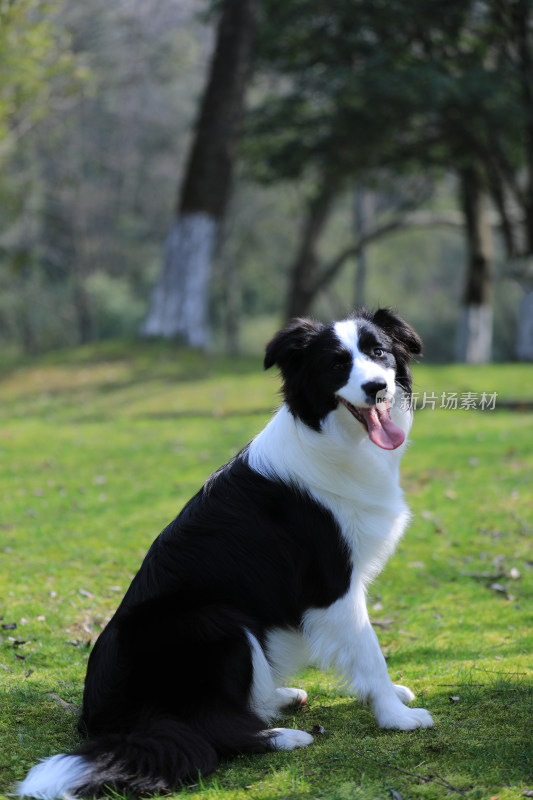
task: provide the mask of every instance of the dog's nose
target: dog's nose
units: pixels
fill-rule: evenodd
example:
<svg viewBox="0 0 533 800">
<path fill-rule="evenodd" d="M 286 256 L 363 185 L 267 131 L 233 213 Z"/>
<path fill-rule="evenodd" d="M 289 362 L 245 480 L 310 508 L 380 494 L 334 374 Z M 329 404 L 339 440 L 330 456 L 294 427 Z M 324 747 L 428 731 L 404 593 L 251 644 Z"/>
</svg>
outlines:
<svg viewBox="0 0 533 800">
<path fill-rule="evenodd" d="M 370 402 L 376 402 L 376 396 L 377 392 L 387 389 L 387 384 L 383 381 L 371 381 L 361 385 L 362 389 L 365 393 Z"/>
</svg>

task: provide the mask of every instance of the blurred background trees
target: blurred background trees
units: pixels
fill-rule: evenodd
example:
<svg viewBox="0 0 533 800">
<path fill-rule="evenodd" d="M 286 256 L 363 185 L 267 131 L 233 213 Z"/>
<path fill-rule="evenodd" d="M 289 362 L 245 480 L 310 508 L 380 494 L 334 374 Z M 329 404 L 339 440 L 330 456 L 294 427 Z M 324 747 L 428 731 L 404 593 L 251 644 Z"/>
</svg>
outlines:
<svg viewBox="0 0 533 800">
<path fill-rule="evenodd" d="M 430 359 L 478 362 L 516 357 L 533 358 L 533 95 L 532 0 L 413 0 L 258 0 L 233 96 L 227 55 L 216 61 L 227 3 L 202 0 L 93 0 L 89 7 L 78 0 L 3 0 L 0 4 L 0 338 L 1 347 L 37 351 L 101 338 L 139 334 L 178 335 L 195 346 L 255 350 L 284 318 L 297 314 L 339 318 L 359 303 L 395 305 L 421 331 Z M 201 304 L 187 297 L 183 254 L 174 261 L 176 280 L 168 281 L 169 243 L 183 211 L 215 213 L 216 239 L 202 239 L 207 259 L 191 273 L 206 276 Z M 208 116 L 219 104 L 230 127 Z M 203 131 L 204 150 L 192 158 Z M 171 315 L 156 309 L 157 294 Z M 201 202 L 190 185 L 204 187 Z M 232 8 L 251 6 L 251 0 L 239 0 Z M 245 97 L 244 128 L 238 136 Z"/>
<path fill-rule="evenodd" d="M 147 318 L 143 328 L 144 335 L 171 337 L 180 336 L 191 346 L 206 348 L 209 343 L 209 293 L 212 264 L 220 234 L 220 225 L 226 213 L 231 191 L 244 106 L 244 99 L 251 68 L 257 18 L 257 0 L 223 0 L 207 85 L 203 94 L 175 216 L 166 243 L 163 268 L 153 293 Z"/>
</svg>

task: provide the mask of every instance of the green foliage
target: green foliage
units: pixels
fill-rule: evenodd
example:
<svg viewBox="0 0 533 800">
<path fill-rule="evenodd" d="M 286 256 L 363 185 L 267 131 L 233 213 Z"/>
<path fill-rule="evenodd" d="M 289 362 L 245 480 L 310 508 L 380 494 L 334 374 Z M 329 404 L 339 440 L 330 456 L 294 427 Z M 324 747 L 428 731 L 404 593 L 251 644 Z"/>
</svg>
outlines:
<svg viewBox="0 0 533 800">
<path fill-rule="evenodd" d="M 0 4 L 0 133 L 8 134 L 0 147 L 0 349 L 43 351 L 91 338 L 135 335 L 160 264 L 209 52 L 209 33 L 196 15 L 218 3 L 147 0 L 143 3 L 66 0 L 3 0 Z M 433 165 L 451 164 L 449 133 L 456 148 L 482 147 L 486 164 L 493 163 L 487 149 L 496 137 L 512 170 L 524 162 L 522 132 L 529 116 L 521 98 L 512 48 L 511 20 L 488 14 L 495 4 L 417 0 L 413 3 L 366 0 L 269 0 L 261 5 L 257 69 L 236 191 L 220 257 L 215 267 L 211 300 L 214 348 L 221 349 L 225 316 L 242 317 L 242 348 L 251 350 L 248 330 L 282 313 L 288 278 L 301 230 L 304 203 L 321 170 L 335 171 L 340 190 L 355 177 L 394 195 L 400 172 L 434 178 Z M 368 304 L 390 303 L 406 309 L 424 331 L 430 358 L 450 359 L 463 273 L 464 250 L 456 233 L 404 233 L 370 249 Z M 496 358 L 512 356 L 517 286 L 498 285 L 497 298 Z M 332 260 L 353 237 L 353 210 L 348 193 L 342 195 L 319 254 Z M 349 261 L 343 275 L 321 295 L 312 312 L 323 318 L 348 313 L 355 302 Z M 227 312 L 228 274 L 233 279 L 238 302 Z"/>
<path fill-rule="evenodd" d="M 277 402 L 278 377 L 261 371 L 260 359 L 207 358 L 160 343 L 134 345 L 112 342 L 10 364 L 4 360 L 0 390 L 0 480 L 2 500 L 0 577 L 1 625 L 17 624 L 16 630 L 0 629 L 0 792 L 6 793 L 37 759 L 76 747 L 76 707 L 80 702 L 84 671 L 90 647 L 117 604 L 152 539 L 200 485 L 210 471 L 228 459 L 261 428 Z M 415 517 L 402 544 L 370 591 L 369 606 L 393 680 L 411 685 L 435 719 L 435 728 L 407 733 L 377 730 L 371 712 L 360 707 L 337 686 L 333 676 L 310 669 L 296 678 L 310 693 L 309 707 L 287 718 L 285 724 L 311 730 L 317 724 L 325 729 L 306 750 L 239 757 L 223 763 L 215 774 L 171 796 L 203 800 L 294 798 L 332 800 L 410 798 L 435 800 L 458 795 L 477 800 L 499 795 L 502 800 L 515 800 L 532 783 L 533 757 L 530 731 L 533 703 L 532 627 L 533 579 L 530 544 L 533 528 L 530 493 L 533 465 L 532 412 L 510 412 L 497 408 L 495 412 L 419 410 L 401 475 Z M 416 367 L 415 388 L 420 392 L 499 392 L 499 399 L 531 399 L 530 368 L 523 364 L 478 367 Z"/>
<path fill-rule="evenodd" d="M 259 38 L 258 74 L 269 76 L 271 89 L 253 107 L 248 124 L 247 152 L 255 175 L 271 180 L 298 176 L 313 168 L 347 178 L 365 176 L 389 166 L 398 171 L 444 166 L 457 168 L 462 161 L 478 160 L 496 147 L 502 149 L 516 168 L 528 110 L 524 106 L 519 72 L 511 59 L 505 57 L 511 34 L 488 1 L 481 4 L 459 0 L 443 4 L 429 0 L 406 4 L 400 0 L 384 3 L 373 0 L 337 0 L 331 3 L 301 0 L 289 3 L 267 0 Z"/>
<path fill-rule="evenodd" d="M 26 129 L 50 113 L 51 83 L 59 78 L 81 78 L 83 74 L 76 66 L 70 47 L 70 41 L 59 17 L 63 0 L 3 0 L 0 4 L 0 139 L 12 134 L 15 138 Z M 63 92 L 69 87 L 63 81 Z"/>
<path fill-rule="evenodd" d="M 533 55 L 530 3 L 513 12 L 503 3 L 454 1 L 443 5 L 429 0 L 383 3 L 372 0 L 336 0 L 330 3 L 301 0 L 289 3 L 267 0 L 259 37 L 257 91 L 250 111 L 243 151 L 253 178 L 266 182 L 300 179 L 317 185 L 316 197 L 335 193 L 340 201 L 347 189 L 384 185 L 392 195 L 407 173 L 437 184 L 444 170 L 478 176 L 478 188 L 490 193 L 501 219 L 507 257 L 533 240 L 529 189 L 522 189 L 531 162 L 533 97 L 530 85 Z M 310 296 L 320 311 L 329 303 L 333 283 L 328 262 L 322 263 L 310 233 L 292 267 L 290 314 L 309 313 Z M 460 269 L 447 265 L 453 275 L 448 292 L 445 287 L 442 304 L 436 302 L 426 313 L 440 318 L 431 344 L 452 340 L 457 317 L 456 307 L 465 302 L 466 291 L 455 291 Z M 417 272 L 413 293 L 400 293 L 402 304 L 434 292 L 436 272 L 428 265 L 423 272 Z M 396 213 L 399 220 L 413 201 L 407 192 Z M 381 227 L 378 213 L 366 221 L 366 231 Z M 521 221 L 507 212 L 514 203 L 524 211 Z M 373 263 L 374 277 L 383 284 L 383 272 Z M 312 224 L 312 200 L 306 232 L 320 227 Z M 469 301 L 479 302 L 469 280 Z M 438 357 L 453 358 L 452 347 Z M 427 207 L 427 193 L 421 202 Z M 352 232 L 354 245 L 359 236 Z M 323 238 L 334 240 L 330 232 Z"/>
<path fill-rule="evenodd" d="M 44 350 L 80 341 L 84 336 L 131 335 L 138 329 L 141 304 L 144 308 L 159 263 L 169 222 L 205 62 L 204 28 L 194 20 L 193 8 L 184 9 L 181 0 L 136 4 L 98 0 L 86 5 L 75 0 L 20 0 L 6 6 L 6 28 L 0 31 L 0 45 L 9 32 L 14 46 L 0 50 L 0 98 L 22 97 L 19 82 L 35 78 L 35 96 L 17 105 L 10 101 L 9 135 L 5 149 L 0 186 L 0 342 L 17 343 L 28 351 Z M 33 48 L 25 35 L 37 36 L 42 46 Z M 109 294 L 102 292 L 102 273 L 107 275 Z M 24 95 L 30 97 L 30 83 Z"/>
</svg>

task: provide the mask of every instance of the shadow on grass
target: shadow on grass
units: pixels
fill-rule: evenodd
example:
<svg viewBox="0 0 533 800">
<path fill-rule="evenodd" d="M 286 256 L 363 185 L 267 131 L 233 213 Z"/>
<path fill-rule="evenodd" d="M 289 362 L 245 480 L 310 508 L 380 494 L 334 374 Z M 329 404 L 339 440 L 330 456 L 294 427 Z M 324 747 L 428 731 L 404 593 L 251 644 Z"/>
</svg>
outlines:
<svg viewBox="0 0 533 800">
<path fill-rule="evenodd" d="M 305 791 L 312 789 L 313 796 L 343 797 L 335 788 L 341 786 L 379 786 L 384 793 L 393 785 L 424 796 L 422 787 L 432 784 L 432 796 L 465 795 L 472 797 L 484 797 L 504 786 L 519 786 L 533 779 L 533 743 L 531 735 L 531 720 L 533 716 L 533 685 L 517 680 L 499 679 L 488 683 L 466 679 L 449 686 L 436 686 L 422 701 L 435 718 L 434 728 L 406 732 L 382 730 L 376 727 L 372 713 L 349 698 L 329 692 L 314 699 L 307 708 L 294 713 L 279 724 L 303 729 L 315 734 L 315 744 L 304 750 L 239 756 L 224 760 L 213 775 L 182 789 L 184 794 L 215 790 L 222 796 L 237 789 L 253 790 L 256 797 L 306 796 Z M 4 767 L 1 783 L 6 791 L 40 758 L 74 748 L 79 740 L 76 730 L 76 715 L 42 692 L 18 690 L 5 698 L 3 713 L 18 721 L 18 730 L 8 751 L 17 756 Z M 287 793 L 286 780 L 295 781 L 296 775 L 301 785 L 300 790 Z M 129 798 L 128 794 L 110 792 L 110 796 Z"/>
</svg>

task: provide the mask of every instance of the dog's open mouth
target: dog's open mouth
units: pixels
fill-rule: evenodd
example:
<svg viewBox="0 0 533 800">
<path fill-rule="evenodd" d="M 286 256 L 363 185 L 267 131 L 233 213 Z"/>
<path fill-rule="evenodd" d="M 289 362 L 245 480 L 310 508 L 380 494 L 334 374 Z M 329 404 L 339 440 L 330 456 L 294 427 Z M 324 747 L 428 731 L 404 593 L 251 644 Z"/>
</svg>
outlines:
<svg viewBox="0 0 533 800">
<path fill-rule="evenodd" d="M 352 415 L 356 419 L 366 428 L 371 441 L 382 449 L 391 450 L 395 449 L 401 445 L 405 439 L 405 433 L 392 420 L 390 416 L 390 405 L 386 402 L 382 402 L 370 407 L 355 407 L 344 398 L 339 396 L 339 399 Z"/>
</svg>

